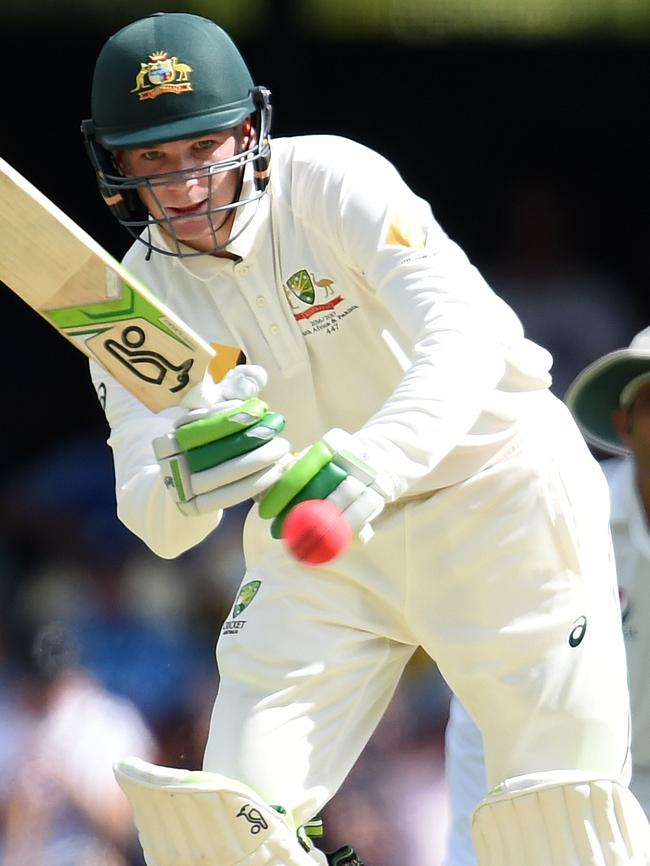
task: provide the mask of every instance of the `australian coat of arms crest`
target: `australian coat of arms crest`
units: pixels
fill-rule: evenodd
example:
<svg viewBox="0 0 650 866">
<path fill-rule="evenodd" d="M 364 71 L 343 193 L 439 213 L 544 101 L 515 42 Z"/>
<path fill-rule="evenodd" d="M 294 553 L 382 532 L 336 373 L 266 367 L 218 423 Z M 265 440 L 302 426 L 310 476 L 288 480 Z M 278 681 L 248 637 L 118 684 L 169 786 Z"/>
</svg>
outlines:
<svg viewBox="0 0 650 866">
<path fill-rule="evenodd" d="M 149 55 L 147 63 L 141 62 L 139 71 L 136 76 L 135 86 L 130 93 L 137 93 L 140 100 L 153 99 L 166 92 L 179 93 L 193 90 L 190 78 L 192 71 L 192 67 L 175 56 L 170 57 L 167 52 L 159 51 Z"/>
</svg>

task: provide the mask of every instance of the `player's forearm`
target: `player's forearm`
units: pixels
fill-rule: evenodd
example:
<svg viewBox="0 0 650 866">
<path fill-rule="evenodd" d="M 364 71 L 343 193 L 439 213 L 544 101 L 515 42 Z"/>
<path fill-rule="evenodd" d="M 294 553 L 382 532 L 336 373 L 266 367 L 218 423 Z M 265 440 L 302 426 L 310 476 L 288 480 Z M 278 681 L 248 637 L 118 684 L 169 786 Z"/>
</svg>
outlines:
<svg viewBox="0 0 650 866">
<path fill-rule="evenodd" d="M 155 464 L 144 468 L 117 487 L 117 509 L 120 520 L 158 556 L 168 559 L 175 558 L 204 540 L 218 525 L 224 512 L 219 511 L 187 518 L 179 510 L 165 489 L 160 477 L 160 467 Z"/>
<path fill-rule="evenodd" d="M 105 409 L 111 432 L 108 442 L 113 452 L 116 483 L 117 512 L 121 521 L 154 552 L 162 558 L 174 558 L 202 541 L 218 524 L 221 518 L 219 511 L 189 520 L 182 515 L 165 489 L 163 478 L 153 450 L 152 440 L 169 432 L 173 427 L 173 419 L 184 410 L 169 410 L 156 414 L 150 412 L 109 378 L 92 366 L 95 384 L 104 384 L 106 401 Z"/>
</svg>

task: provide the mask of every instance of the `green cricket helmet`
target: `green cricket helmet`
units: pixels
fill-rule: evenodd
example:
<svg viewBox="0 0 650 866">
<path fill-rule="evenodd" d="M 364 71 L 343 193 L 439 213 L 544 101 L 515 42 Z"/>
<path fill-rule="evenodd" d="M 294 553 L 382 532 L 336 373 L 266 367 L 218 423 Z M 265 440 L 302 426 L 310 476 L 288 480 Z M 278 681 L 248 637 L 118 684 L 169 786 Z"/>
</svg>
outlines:
<svg viewBox="0 0 650 866">
<path fill-rule="evenodd" d="M 124 177 L 112 155 L 117 150 L 154 146 L 179 139 L 194 138 L 240 125 L 248 117 L 252 117 L 257 137 L 252 147 L 232 158 L 196 169 L 173 172 L 173 182 L 180 182 L 185 177 L 211 177 L 223 171 L 243 171 L 246 164 L 253 163 L 256 190 L 247 199 L 240 198 L 228 205 L 208 210 L 211 223 L 214 216 L 221 221 L 228 212 L 262 197 L 269 179 L 271 105 L 269 89 L 255 85 L 245 62 L 229 35 L 212 21 L 197 15 L 181 13 L 157 13 L 124 26 L 106 42 L 96 61 L 91 94 L 91 119 L 82 122 L 82 132 L 89 156 L 95 170 L 102 196 L 117 219 L 131 234 L 150 248 L 171 255 L 201 255 L 181 248 L 174 233 L 174 221 L 183 217 L 153 219 L 146 210 L 137 192 L 141 189 L 155 190 L 155 176 Z M 156 223 L 163 227 L 168 238 L 175 240 L 174 249 L 156 246 L 145 229 Z M 214 252 L 226 245 L 216 243 L 216 229 L 213 225 Z"/>
</svg>

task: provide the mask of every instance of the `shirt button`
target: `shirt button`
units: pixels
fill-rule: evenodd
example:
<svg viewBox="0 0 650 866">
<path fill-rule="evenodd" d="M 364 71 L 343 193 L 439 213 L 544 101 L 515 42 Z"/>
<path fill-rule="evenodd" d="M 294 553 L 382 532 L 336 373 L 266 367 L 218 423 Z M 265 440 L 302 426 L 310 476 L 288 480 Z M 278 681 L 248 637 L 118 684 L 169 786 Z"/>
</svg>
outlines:
<svg viewBox="0 0 650 866">
<path fill-rule="evenodd" d="M 250 269 L 251 268 L 247 265 L 239 265 L 241 266 L 237 269 L 240 275 L 245 276 L 249 273 Z"/>
<path fill-rule="evenodd" d="M 263 306 L 266 302 L 266 300 L 264 296 L 258 296 L 256 299 L 256 304 L 259 306 Z"/>
<path fill-rule="evenodd" d="M 280 329 L 278 325 L 276 324 L 272 324 L 270 328 L 270 332 L 274 335 L 278 333 Z"/>
</svg>

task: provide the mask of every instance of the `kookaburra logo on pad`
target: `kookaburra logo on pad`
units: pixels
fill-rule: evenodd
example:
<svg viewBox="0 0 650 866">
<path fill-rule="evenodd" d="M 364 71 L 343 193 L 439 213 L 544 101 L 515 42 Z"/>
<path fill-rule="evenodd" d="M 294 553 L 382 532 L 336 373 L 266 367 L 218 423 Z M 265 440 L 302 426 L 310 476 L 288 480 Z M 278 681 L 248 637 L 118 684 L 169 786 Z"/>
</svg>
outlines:
<svg viewBox="0 0 650 866">
<path fill-rule="evenodd" d="M 256 835 L 263 829 L 268 829 L 268 824 L 259 810 L 249 804 L 246 804 L 241 807 L 236 816 L 237 817 L 243 817 L 251 824 L 250 831 L 251 835 Z"/>
</svg>

